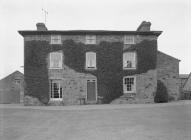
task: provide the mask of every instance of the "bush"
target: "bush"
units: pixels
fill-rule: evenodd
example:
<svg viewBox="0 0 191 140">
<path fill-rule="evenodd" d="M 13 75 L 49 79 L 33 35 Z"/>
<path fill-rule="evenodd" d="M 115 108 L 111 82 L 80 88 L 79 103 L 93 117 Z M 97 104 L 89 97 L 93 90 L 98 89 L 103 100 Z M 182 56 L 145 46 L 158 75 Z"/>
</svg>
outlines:
<svg viewBox="0 0 191 140">
<path fill-rule="evenodd" d="M 24 98 L 24 105 L 27 106 L 40 106 L 44 105 L 38 98 L 26 95 Z"/>
<path fill-rule="evenodd" d="M 168 102 L 168 94 L 166 86 L 159 80 L 157 82 L 157 89 L 156 94 L 154 98 L 154 102 L 157 103 L 163 103 Z"/>
<path fill-rule="evenodd" d="M 168 95 L 168 101 L 174 101 L 176 99 L 172 96 Z"/>
</svg>

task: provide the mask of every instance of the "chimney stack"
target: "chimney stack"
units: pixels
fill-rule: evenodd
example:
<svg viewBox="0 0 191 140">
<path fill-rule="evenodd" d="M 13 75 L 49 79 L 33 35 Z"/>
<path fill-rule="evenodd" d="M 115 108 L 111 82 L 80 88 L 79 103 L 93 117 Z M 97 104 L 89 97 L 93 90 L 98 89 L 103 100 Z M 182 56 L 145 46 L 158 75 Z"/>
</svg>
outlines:
<svg viewBox="0 0 191 140">
<path fill-rule="evenodd" d="M 38 23 L 36 24 L 37 30 L 38 31 L 47 31 L 48 30 L 44 23 Z"/>
<path fill-rule="evenodd" d="M 143 21 L 139 26 L 137 29 L 137 31 L 150 31 L 151 23 L 152 22 L 149 22 Z"/>
</svg>

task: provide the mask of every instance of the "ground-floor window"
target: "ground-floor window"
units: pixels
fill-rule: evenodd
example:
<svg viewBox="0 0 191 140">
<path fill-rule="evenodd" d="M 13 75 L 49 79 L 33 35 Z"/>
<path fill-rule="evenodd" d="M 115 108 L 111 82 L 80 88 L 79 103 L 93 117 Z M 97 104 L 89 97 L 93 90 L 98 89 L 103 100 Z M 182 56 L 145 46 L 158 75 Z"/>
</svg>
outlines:
<svg viewBox="0 0 191 140">
<path fill-rule="evenodd" d="M 123 89 L 124 93 L 135 93 L 136 91 L 136 77 L 134 76 L 127 76 L 123 78 Z"/>
<path fill-rule="evenodd" d="M 62 93 L 61 80 L 50 80 L 50 99 L 53 100 L 62 100 Z"/>
</svg>

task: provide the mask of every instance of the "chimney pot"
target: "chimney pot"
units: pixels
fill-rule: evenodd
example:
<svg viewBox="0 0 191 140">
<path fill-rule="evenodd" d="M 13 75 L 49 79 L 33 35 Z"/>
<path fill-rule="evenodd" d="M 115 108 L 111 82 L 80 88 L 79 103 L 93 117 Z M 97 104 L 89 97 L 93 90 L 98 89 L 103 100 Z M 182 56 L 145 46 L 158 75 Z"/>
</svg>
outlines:
<svg viewBox="0 0 191 140">
<path fill-rule="evenodd" d="M 137 31 L 150 31 L 151 23 L 152 22 L 149 22 L 143 21 L 139 26 L 137 29 Z"/>
<path fill-rule="evenodd" d="M 44 23 L 38 23 L 36 24 L 37 30 L 38 31 L 47 31 L 48 30 Z"/>
</svg>

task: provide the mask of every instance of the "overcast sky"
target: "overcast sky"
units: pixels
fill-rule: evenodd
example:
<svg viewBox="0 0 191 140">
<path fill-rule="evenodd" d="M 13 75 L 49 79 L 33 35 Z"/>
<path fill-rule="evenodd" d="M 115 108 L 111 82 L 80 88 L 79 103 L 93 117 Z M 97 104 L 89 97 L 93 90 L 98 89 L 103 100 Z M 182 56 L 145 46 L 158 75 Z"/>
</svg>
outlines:
<svg viewBox="0 0 191 140">
<path fill-rule="evenodd" d="M 44 22 L 44 16 L 41 8 L 48 10 L 48 14 L 46 26 L 47 26 L 49 30 L 73 30 L 77 29 L 108 30 L 136 30 L 140 23 L 144 20 L 152 22 L 151 30 L 159 30 L 163 31 L 158 40 L 158 49 L 168 54 L 181 60 L 180 65 L 180 73 L 191 73 L 191 1 L 189 0 L 0 0 L 0 37 L 1 35 L 0 44 L 0 79 L 16 70 L 23 72 L 23 54 L 23 37 L 18 34 L 17 30 L 36 30 L 36 22 Z"/>
</svg>

